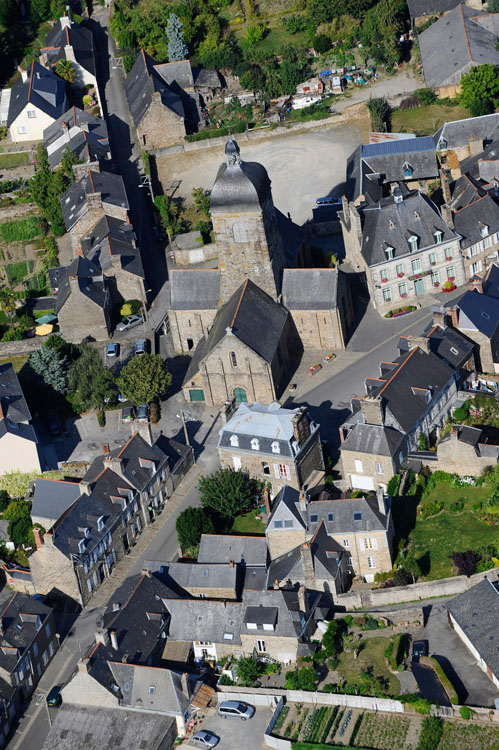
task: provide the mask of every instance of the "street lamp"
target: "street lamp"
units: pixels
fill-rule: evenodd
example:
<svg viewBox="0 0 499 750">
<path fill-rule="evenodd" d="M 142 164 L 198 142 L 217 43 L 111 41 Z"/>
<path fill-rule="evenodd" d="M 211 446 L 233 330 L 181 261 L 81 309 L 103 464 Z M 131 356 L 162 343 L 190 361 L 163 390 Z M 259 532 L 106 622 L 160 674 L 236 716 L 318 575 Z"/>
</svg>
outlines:
<svg viewBox="0 0 499 750">
<path fill-rule="evenodd" d="M 192 413 L 188 412 L 187 413 L 187 421 L 185 417 L 186 411 L 185 413 L 182 409 L 180 415 L 176 415 L 177 419 L 181 419 L 182 421 L 184 432 L 186 443 L 187 446 L 191 447 L 188 434 L 186 422 L 192 419 Z"/>
<path fill-rule="evenodd" d="M 55 635 L 57 639 L 58 645 L 58 649 L 59 651 L 61 647 L 60 642 L 60 634 L 56 632 Z"/>
</svg>

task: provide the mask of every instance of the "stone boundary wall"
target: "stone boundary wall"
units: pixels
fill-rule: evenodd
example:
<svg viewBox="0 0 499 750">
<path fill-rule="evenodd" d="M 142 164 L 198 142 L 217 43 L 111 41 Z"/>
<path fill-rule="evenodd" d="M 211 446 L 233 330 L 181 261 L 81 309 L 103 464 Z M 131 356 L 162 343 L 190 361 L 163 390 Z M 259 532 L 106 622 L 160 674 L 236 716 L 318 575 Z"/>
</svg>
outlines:
<svg viewBox="0 0 499 750">
<path fill-rule="evenodd" d="M 34 203 L 30 203 L 26 204 L 16 204 L 0 208 L 0 222 L 14 220 L 25 215 L 39 215 L 39 211 L 37 205 Z"/>
<path fill-rule="evenodd" d="M 385 589 L 380 589 L 357 591 L 340 594 L 336 597 L 336 605 L 343 607 L 347 610 L 370 609 L 391 605 L 447 596 L 453 596 L 464 592 L 485 578 L 495 581 L 499 581 L 499 568 L 495 568 L 488 571 L 475 574 L 469 577 L 459 576 L 418 583 L 401 587 L 396 587 Z"/>
<path fill-rule="evenodd" d="M 0 342 L 0 359 L 25 354 L 29 354 L 41 348 L 47 338 L 39 336 L 29 339 L 24 339 L 19 341 L 5 342 Z"/>
<path fill-rule="evenodd" d="M 242 700 L 258 706 L 274 707 L 283 696 L 287 701 L 294 703 L 305 703 L 317 706 L 338 706 L 396 713 L 404 713 L 404 706 L 400 701 L 387 698 L 380 698 L 342 694 L 336 694 L 296 690 L 256 688 L 243 688 L 236 686 L 222 686 L 217 693 L 218 701 L 231 700 Z"/>
</svg>

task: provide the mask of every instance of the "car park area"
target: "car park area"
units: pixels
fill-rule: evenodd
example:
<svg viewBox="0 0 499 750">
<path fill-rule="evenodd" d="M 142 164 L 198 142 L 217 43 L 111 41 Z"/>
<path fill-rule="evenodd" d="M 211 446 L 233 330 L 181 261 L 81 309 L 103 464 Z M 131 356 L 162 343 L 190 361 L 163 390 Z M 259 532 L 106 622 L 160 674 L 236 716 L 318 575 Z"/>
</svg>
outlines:
<svg viewBox="0 0 499 750">
<path fill-rule="evenodd" d="M 220 741 L 217 745 L 217 750 L 255 750 L 264 746 L 264 733 L 272 715 L 270 709 L 266 707 L 256 707 L 255 713 L 251 719 L 244 721 L 238 718 L 223 718 L 217 714 L 217 707 L 209 709 L 202 728 L 210 730 L 220 737 Z"/>
</svg>

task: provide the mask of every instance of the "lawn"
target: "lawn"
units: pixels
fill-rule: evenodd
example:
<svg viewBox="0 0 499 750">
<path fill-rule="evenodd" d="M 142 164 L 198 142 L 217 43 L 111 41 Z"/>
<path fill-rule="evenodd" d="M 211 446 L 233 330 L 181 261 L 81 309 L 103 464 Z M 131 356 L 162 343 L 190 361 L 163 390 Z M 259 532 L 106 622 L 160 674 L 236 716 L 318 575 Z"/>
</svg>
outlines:
<svg viewBox="0 0 499 750">
<path fill-rule="evenodd" d="M 21 166 L 26 166 L 30 164 L 29 156 L 28 152 L 17 152 L 13 153 L 0 153 L 0 169 L 4 169 L 13 168 Z"/>
<path fill-rule="evenodd" d="M 27 362 L 29 358 L 29 354 L 24 355 L 19 355 L 7 358 L 0 359 L 0 365 L 11 363 L 13 366 L 16 373 L 19 373 L 23 367 Z"/>
<path fill-rule="evenodd" d="M 9 283 L 12 287 L 23 281 L 27 275 L 27 265 L 26 261 L 22 261 L 17 263 L 12 263 L 5 266 L 6 271 Z"/>
<path fill-rule="evenodd" d="M 389 682 L 388 694 L 393 697 L 398 696 L 400 689 L 400 684 L 397 678 L 389 672 L 385 665 L 384 652 L 389 641 L 386 637 L 364 637 L 361 642 L 356 642 L 357 647 L 362 643 L 364 645 L 359 654 L 357 659 L 354 658 L 354 652 L 343 652 L 338 656 L 339 660 L 339 664 L 336 671 L 347 683 L 359 684 L 361 681 L 361 673 L 368 667 L 373 667 L 373 677 L 384 677 Z"/>
<path fill-rule="evenodd" d="M 43 228 L 39 219 L 34 216 L 29 216 L 23 219 L 5 222 L 0 225 L 0 234 L 2 239 L 7 243 L 14 242 L 22 242 L 31 240 L 44 234 Z"/>
<path fill-rule="evenodd" d="M 235 517 L 231 533 L 245 535 L 263 535 L 265 532 L 265 524 L 255 517 L 257 514 L 257 510 L 253 509 L 244 515 Z"/>
<path fill-rule="evenodd" d="M 424 503 L 438 500 L 445 505 L 439 515 L 425 519 L 417 517 L 415 525 L 409 535 L 410 549 L 422 563 L 423 580 L 433 580 L 454 575 L 455 571 L 449 556 L 453 552 L 479 548 L 489 544 L 497 543 L 498 533 L 497 526 L 488 525 L 481 521 L 472 509 L 473 504 L 486 499 L 488 494 L 486 488 L 476 487 L 467 487 L 455 488 L 445 482 L 436 486 L 423 501 Z M 455 514 L 449 511 L 449 506 L 458 500 L 463 500 L 464 507 L 462 512 Z"/>
<path fill-rule="evenodd" d="M 393 111 L 391 119 L 391 128 L 393 132 L 408 132 L 413 133 L 417 136 L 423 136 L 432 135 L 446 122 L 462 119 L 470 117 L 469 111 L 460 105 L 454 106 L 434 104 L 429 106 L 416 108 L 408 110 L 397 110 Z"/>
<path fill-rule="evenodd" d="M 442 737 L 438 746 L 438 750 L 456 750 L 459 748 L 472 748 L 472 750 L 499 750 L 499 728 L 495 727 L 485 727 L 472 724 L 464 725 L 461 723 L 445 721 L 443 733 Z"/>
</svg>

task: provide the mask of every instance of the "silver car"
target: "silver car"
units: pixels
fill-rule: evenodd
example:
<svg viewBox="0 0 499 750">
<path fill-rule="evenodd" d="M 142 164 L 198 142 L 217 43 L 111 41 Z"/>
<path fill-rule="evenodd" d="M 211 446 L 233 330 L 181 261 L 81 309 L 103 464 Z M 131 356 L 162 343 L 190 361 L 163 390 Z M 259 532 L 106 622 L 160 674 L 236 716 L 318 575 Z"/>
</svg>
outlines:
<svg viewBox="0 0 499 750">
<path fill-rule="evenodd" d="M 121 332 L 126 331 L 136 326 L 140 325 L 145 321 L 142 315 L 133 314 L 128 316 L 117 325 L 116 329 Z"/>
<path fill-rule="evenodd" d="M 193 745 L 197 747 L 206 748 L 213 748 L 219 743 L 220 739 L 215 733 L 209 730 L 198 730 L 192 737 L 189 744 Z"/>
<path fill-rule="evenodd" d="M 230 701 L 225 701 L 219 704 L 218 709 L 218 715 L 224 718 L 238 718 L 244 720 L 251 718 L 255 712 L 255 708 L 241 701 L 229 700 Z"/>
<path fill-rule="evenodd" d="M 138 405 L 137 410 L 137 422 L 145 423 L 149 423 L 149 407 L 147 403 Z"/>
</svg>

